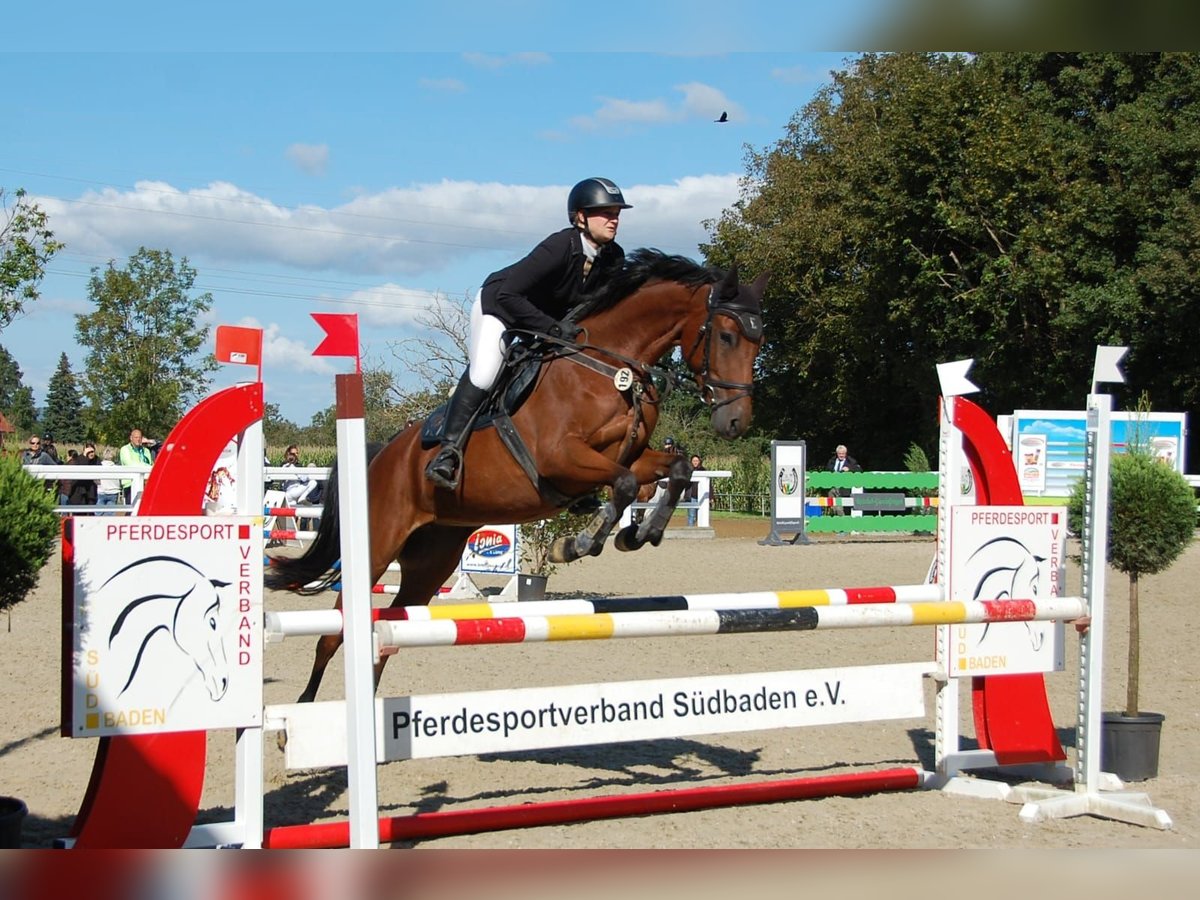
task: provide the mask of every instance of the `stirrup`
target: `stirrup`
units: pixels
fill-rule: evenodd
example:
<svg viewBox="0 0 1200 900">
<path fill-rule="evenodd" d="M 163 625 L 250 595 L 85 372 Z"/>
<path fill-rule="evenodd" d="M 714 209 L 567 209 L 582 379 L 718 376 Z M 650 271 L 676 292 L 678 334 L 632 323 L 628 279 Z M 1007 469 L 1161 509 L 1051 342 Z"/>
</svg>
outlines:
<svg viewBox="0 0 1200 900">
<path fill-rule="evenodd" d="M 438 486 L 450 490 L 456 490 L 459 484 L 463 463 L 463 456 L 460 449 L 452 445 L 444 445 L 425 468 L 425 478 Z M 447 462 L 443 457 L 449 453 L 454 467 L 452 474 L 448 477 L 436 468 L 440 462 Z"/>
</svg>

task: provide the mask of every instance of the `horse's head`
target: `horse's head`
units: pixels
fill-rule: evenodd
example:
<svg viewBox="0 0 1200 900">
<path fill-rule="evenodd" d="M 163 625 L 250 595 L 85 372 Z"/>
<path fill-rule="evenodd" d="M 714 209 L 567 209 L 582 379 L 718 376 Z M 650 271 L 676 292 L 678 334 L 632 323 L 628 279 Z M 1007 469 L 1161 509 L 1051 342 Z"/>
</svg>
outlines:
<svg viewBox="0 0 1200 900">
<path fill-rule="evenodd" d="M 182 598 L 176 610 L 173 626 L 173 636 L 180 649 L 189 656 L 201 675 L 206 689 L 213 701 L 221 699 L 229 687 L 229 668 L 221 628 L 221 601 L 218 589 L 229 585 L 225 582 L 200 577 Z"/>
<path fill-rule="evenodd" d="M 698 322 L 696 334 L 685 354 L 685 360 L 694 373 L 706 404 L 710 405 L 713 428 L 724 437 L 735 438 L 745 433 L 751 421 L 754 363 L 763 341 L 763 324 L 761 302 L 767 281 L 765 272 L 749 284 L 739 284 L 735 265 L 721 280 L 710 286 L 702 322 Z"/>
</svg>

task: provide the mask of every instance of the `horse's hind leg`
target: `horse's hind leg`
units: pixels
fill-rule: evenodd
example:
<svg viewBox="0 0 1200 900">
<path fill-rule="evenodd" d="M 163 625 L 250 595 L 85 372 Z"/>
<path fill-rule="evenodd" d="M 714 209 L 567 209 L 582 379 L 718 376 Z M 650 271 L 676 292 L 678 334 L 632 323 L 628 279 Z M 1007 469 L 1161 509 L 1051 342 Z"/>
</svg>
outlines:
<svg viewBox="0 0 1200 900">
<path fill-rule="evenodd" d="M 454 570 L 473 528 L 440 526 L 430 524 L 418 529 L 407 540 L 399 555 L 401 570 L 401 589 L 390 606 L 423 605 L 428 604 L 445 580 Z M 342 644 L 344 636 L 340 632 L 319 638 L 315 650 L 313 667 L 307 684 L 296 702 L 310 702 L 314 701 L 327 666 Z M 375 684 L 379 682 L 386 660 L 385 656 L 375 667 Z M 342 597 L 340 592 L 334 609 L 342 609 Z"/>
<path fill-rule="evenodd" d="M 330 661 L 344 641 L 340 631 L 335 634 L 324 635 L 319 638 L 316 646 L 313 666 L 309 680 L 296 702 L 302 703 L 313 702 L 315 698 L 325 671 Z M 342 600 L 340 592 L 334 608 L 341 610 Z"/>
<path fill-rule="evenodd" d="M 449 526 L 429 524 L 416 530 L 408 539 L 400 553 L 401 580 L 400 589 L 391 607 L 427 605 L 459 564 L 464 547 L 475 528 L 471 526 Z M 375 683 L 378 684 L 388 657 L 383 655 L 375 668 Z"/>
</svg>

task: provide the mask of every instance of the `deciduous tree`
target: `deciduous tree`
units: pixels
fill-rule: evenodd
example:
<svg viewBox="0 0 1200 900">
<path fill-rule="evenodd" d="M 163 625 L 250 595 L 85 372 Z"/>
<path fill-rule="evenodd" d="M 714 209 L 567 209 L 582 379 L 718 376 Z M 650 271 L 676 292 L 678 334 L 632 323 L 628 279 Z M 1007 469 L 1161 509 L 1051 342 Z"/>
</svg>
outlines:
<svg viewBox="0 0 1200 900">
<path fill-rule="evenodd" d="M 86 367 L 90 377 L 85 389 L 100 435 L 109 442 L 136 427 L 155 437 L 165 436 L 189 406 L 201 395 L 217 362 L 203 350 L 210 328 L 199 323 L 213 302 L 210 293 L 192 294 L 196 273 L 185 257 L 176 262 L 169 251 L 140 248 L 121 268 L 111 261 L 103 270 L 93 269 L 88 289 L 89 298 L 96 308 L 92 313 L 77 316 L 76 335 L 80 344 L 88 349 Z"/>
<path fill-rule="evenodd" d="M 808 439 L 819 450 L 843 442 L 867 449 L 877 465 L 898 467 L 913 441 L 932 452 L 936 436 L 934 363 L 972 356 L 985 405 L 996 409 L 1076 407 L 1087 385 L 1096 343 L 1130 345 L 1126 369 L 1131 397 L 1148 388 L 1159 409 L 1193 409 L 1200 398 L 1200 364 L 1189 344 L 1200 309 L 1200 107 L 1200 57 L 1189 53 L 988 53 L 976 55 L 865 54 L 854 60 L 795 115 L 774 147 L 749 151 L 740 200 L 710 226 L 706 255 L 712 263 L 772 273 L 764 308 L 767 332 L 756 399 L 756 423 L 770 434 Z"/>
<path fill-rule="evenodd" d="M 47 226 L 47 215 L 37 205 L 27 200 L 24 189 L 17 189 L 10 204 L 4 190 L 0 187 L 0 206 L 4 219 L 0 227 L 0 331 L 23 311 L 25 304 L 39 298 L 38 288 L 48 263 L 64 246 Z"/>
</svg>

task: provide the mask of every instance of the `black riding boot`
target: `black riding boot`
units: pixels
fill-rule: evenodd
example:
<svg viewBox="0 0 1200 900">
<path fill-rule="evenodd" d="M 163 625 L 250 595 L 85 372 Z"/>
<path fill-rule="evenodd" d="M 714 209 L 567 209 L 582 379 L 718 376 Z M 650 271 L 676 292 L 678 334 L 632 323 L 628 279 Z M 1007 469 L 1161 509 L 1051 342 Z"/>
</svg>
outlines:
<svg viewBox="0 0 1200 900">
<path fill-rule="evenodd" d="M 425 470 L 425 477 L 438 486 L 453 490 L 457 488 L 463 449 L 469 435 L 469 430 L 478 409 L 491 391 L 476 388 L 465 372 L 451 398 L 445 419 L 441 449 Z"/>
</svg>

